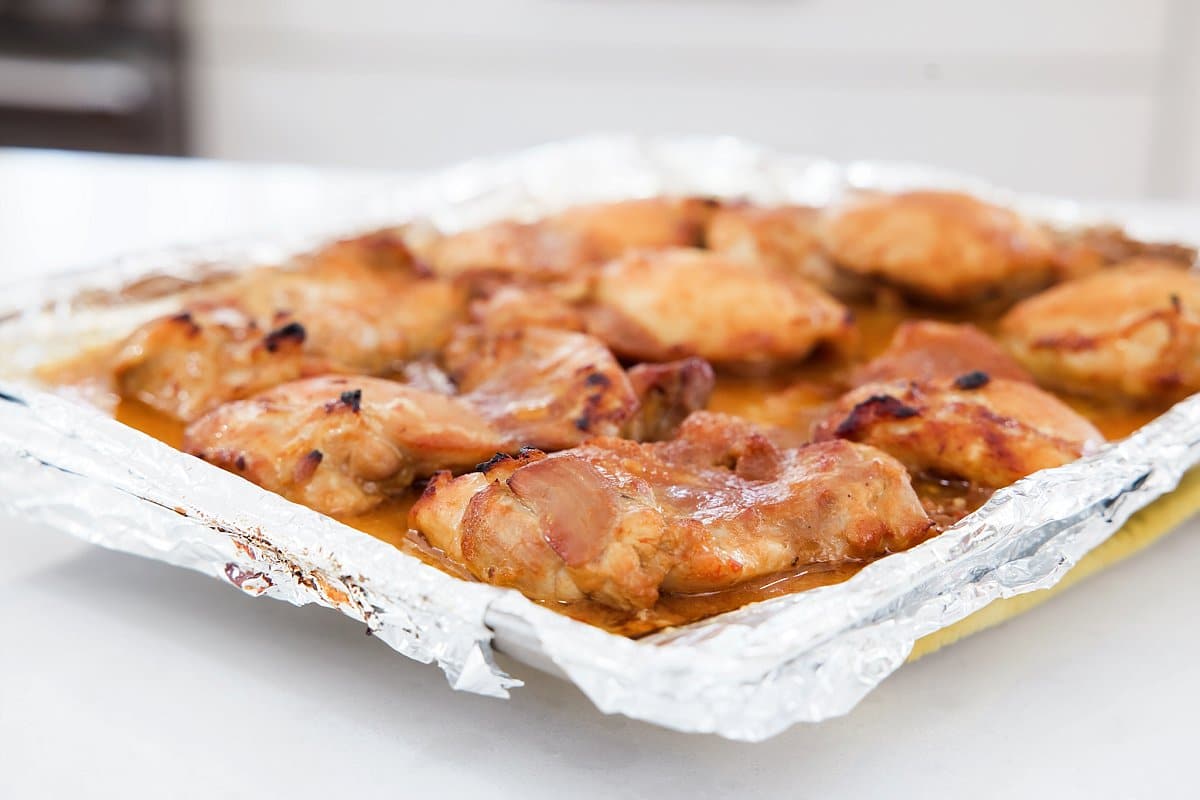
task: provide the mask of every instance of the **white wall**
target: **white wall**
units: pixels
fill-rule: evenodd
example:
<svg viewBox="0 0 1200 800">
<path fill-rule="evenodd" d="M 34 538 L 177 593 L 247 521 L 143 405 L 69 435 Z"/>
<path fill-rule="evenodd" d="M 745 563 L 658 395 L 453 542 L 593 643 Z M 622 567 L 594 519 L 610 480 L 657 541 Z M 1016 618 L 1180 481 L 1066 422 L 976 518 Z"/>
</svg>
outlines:
<svg viewBox="0 0 1200 800">
<path fill-rule="evenodd" d="M 873 157 L 912 159 L 973 171 L 1013 187 L 1099 198 L 1200 197 L 1199 104 L 1200 58 L 1190 52 L 1200 28 L 1200 12 L 1191 0 L 1011 0 L 988 2 L 933 0 L 443 0 L 437 3 L 349 0 L 335 4 L 317 0 L 192 0 L 194 139 L 201 153 L 220 157 L 420 168 L 598 129 L 656 133 L 732 133 L 784 148 L 844 158 Z"/>
</svg>

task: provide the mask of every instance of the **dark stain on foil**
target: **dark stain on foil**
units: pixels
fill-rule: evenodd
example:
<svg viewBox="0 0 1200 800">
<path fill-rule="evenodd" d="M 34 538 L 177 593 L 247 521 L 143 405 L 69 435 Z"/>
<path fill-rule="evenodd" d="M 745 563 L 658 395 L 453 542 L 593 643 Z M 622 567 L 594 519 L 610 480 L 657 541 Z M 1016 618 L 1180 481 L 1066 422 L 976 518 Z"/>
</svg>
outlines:
<svg viewBox="0 0 1200 800">
<path fill-rule="evenodd" d="M 273 585 L 271 578 L 263 573 L 246 571 L 236 564 L 229 561 L 225 566 L 224 573 L 228 580 L 240 589 L 255 595 L 261 594 Z"/>
</svg>

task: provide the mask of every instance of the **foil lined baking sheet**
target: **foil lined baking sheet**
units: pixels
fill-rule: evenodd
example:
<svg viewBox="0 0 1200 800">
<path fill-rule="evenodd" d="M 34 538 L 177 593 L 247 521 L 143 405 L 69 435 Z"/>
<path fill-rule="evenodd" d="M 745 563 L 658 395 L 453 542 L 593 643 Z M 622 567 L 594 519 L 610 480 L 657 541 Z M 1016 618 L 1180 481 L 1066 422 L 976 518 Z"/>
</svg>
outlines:
<svg viewBox="0 0 1200 800">
<path fill-rule="evenodd" d="M 968 616 L 993 600 L 1049 587 L 1137 510 L 1170 490 L 1200 458 L 1200 395 L 1186 400 L 1130 437 L 1058 469 L 1038 473 L 1006 489 L 949 531 L 913 549 L 875 562 L 844 583 L 768 600 L 685 627 L 630 641 L 557 614 L 512 591 L 452 578 L 383 542 L 181 453 L 74 399 L 48 390 L 33 377 L 36 366 L 121 337 L 136 325 L 179 304 L 176 287 L 214 272 L 276 262 L 314 245 L 327 231 L 306 231 L 290 237 L 147 255 L 116 264 L 8 289 L 0 303 L 0 509 L 51 524 L 93 543 L 195 569 L 232 584 L 247 594 L 334 607 L 365 624 L 377 637 L 408 657 L 440 665 L 456 689 L 498 696 L 521 684 L 493 663 L 493 647 L 574 682 L 601 709 L 681 730 L 759 741 L 796 724 L 843 714 L 906 660 L 915 640 Z M 869 163 L 842 164 L 776 153 L 735 139 L 696 138 L 649 141 L 611 135 L 571 141 L 504 158 L 475 162 L 399 186 L 363 209 L 346 209 L 363 229 L 421 217 L 452 231 L 504 217 L 533 217 L 581 202 L 684 193 L 810 204 L 828 203 L 850 188 L 959 187 L 1063 225 L 1112 220 L 1139 237 L 1195 243 L 1197 234 L 1154 219 L 1104 220 L 1071 202 L 1006 193 L 969 178 L 918 166 Z"/>
</svg>

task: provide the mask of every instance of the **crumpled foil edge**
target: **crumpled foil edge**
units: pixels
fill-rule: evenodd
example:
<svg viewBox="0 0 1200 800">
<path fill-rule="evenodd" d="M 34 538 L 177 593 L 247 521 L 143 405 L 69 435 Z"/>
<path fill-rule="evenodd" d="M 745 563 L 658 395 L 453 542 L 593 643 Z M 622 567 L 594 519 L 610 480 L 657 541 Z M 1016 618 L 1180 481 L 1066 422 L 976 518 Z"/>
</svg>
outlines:
<svg viewBox="0 0 1200 800">
<path fill-rule="evenodd" d="M 1133 435 L 1070 465 L 1036 474 L 996 494 L 986 506 L 934 540 L 878 561 L 844 583 L 759 603 L 688 626 L 633 641 L 563 617 L 511 591 L 455 579 L 339 522 L 285 500 L 23 379 L 74 312 L 70 299 L 86 289 L 113 289 L 149 273 L 189 277 L 206 264 L 241 268 L 282 258 L 312 245 L 310 236 L 172 252 L 25 285 L 7 294 L 0 321 L 11 350 L 0 359 L 0 439 L 0 509 L 49 523 L 87 541 L 194 569 L 229 582 L 248 594 L 329 606 L 359 620 L 388 645 L 417 661 L 438 663 L 457 689 L 501 697 L 518 684 L 491 660 L 491 645 L 570 679 L 601 709 L 681 730 L 755 741 L 799 723 L 844 714 L 904 661 L 917 638 L 950 625 L 995 600 L 1049 587 L 1137 510 L 1175 487 L 1186 470 L 1200 462 L 1200 396 L 1189 398 Z M 836 162 L 781 154 L 730 138 L 642 139 L 605 135 L 550 145 L 505 158 L 473 162 L 403 185 L 370 207 L 354 211 L 363 228 L 421 217 L 452 231 L 506 216 L 531 217 L 575 203 L 668 193 L 740 196 L 763 202 L 825 203 L 852 187 L 898 189 L 925 186 L 965 189 L 1063 225 L 1102 220 L 1072 202 L 1004 192 L 975 179 L 915 165 Z M 1135 236 L 1190 241 L 1195 235 L 1142 220 L 1128 227 Z"/>
<path fill-rule="evenodd" d="M 94 544 L 184 566 L 224 580 L 250 595 L 275 597 L 299 605 L 315 602 L 338 610 L 366 624 L 369 631 L 400 652 L 423 663 L 438 662 L 455 688 L 501 697 L 519 683 L 494 666 L 488 646 L 493 634 L 483 623 L 486 608 L 502 590 L 458 580 L 400 552 L 395 547 L 224 473 L 115 421 L 96 410 L 20 384 L 0 384 L 0 510 L 53 525 Z"/>
</svg>

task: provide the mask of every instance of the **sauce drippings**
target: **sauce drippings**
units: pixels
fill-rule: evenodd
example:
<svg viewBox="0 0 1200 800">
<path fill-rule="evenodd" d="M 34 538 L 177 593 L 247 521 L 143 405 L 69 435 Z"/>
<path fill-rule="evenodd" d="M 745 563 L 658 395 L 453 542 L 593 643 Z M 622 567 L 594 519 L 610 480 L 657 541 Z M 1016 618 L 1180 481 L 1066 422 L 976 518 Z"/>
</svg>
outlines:
<svg viewBox="0 0 1200 800">
<path fill-rule="evenodd" d="M 822 354 L 792 369 L 767 375 L 719 375 L 709 409 L 734 414 L 775 428 L 786 441 L 790 433 L 796 445 L 806 441 L 813 419 L 844 391 L 848 369 L 883 352 L 899 324 L 911 319 L 926 318 L 952 322 L 969 321 L 987 332 L 994 332 L 999 313 L 985 315 L 908 309 L 895 302 L 854 307 L 859 336 L 847 354 Z M 795 571 L 767 576 L 725 590 L 697 595 L 664 595 L 654 608 L 633 614 L 590 602 L 544 604 L 566 615 L 623 635 L 638 636 L 666 627 L 692 622 L 758 601 L 847 580 L 866 564 L 858 563 L 807 565 Z M 110 397 L 115 403 L 114 418 L 178 449 L 182 444 L 184 424 L 136 400 L 117 400 L 107 381 L 107 353 L 96 353 L 42 370 L 42 377 L 87 396 Z M 408 528 L 408 511 L 420 492 L 412 490 L 365 514 L 343 517 L 339 520 L 455 576 L 472 581 L 470 575 Z M 913 484 L 939 531 L 984 504 L 992 492 L 962 483 L 921 476 Z M 1108 405 L 1076 397 L 1061 398 L 1097 426 L 1108 439 L 1122 439 L 1166 409 Z"/>
<path fill-rule="evenodd" d="M 624 636 L 636 637 L 669 627 L 686 624 L 742 607 L 751 603 L 846 581 L 866 565 L 862 561 L 838 564 L 820 564 L 808 565 L 796 571 L 765 576 L 725 590 L 699 594 L 669 594 L 662 596 L 653 608 L 635 613 L 626 612 L 589 601 L 570 603 L 542 603 L 548 607 L 573 618 Z"/>
<path fill-rule="evenodd" d="M 177 449 L 182 447 L 185 424 L 137 400 L 121 399 L 117 404 L 114 416 L 116 420 L 136 429 Z"/>
</svg>

